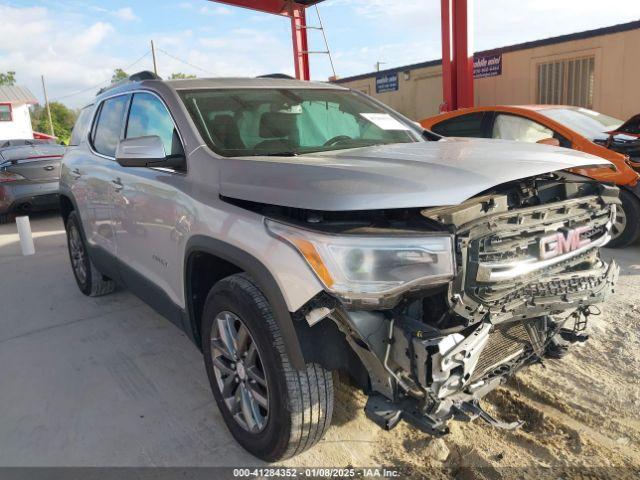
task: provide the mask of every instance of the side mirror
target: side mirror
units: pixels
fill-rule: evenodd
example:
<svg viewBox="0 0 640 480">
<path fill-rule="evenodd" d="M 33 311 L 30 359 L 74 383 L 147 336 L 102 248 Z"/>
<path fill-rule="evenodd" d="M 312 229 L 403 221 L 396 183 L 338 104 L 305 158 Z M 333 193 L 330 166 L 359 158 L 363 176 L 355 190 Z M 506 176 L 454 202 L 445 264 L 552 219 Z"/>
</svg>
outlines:
<svg viewBox="0 0 640 480">
<path fill-rule="evenodd" d="M 545 138 L 537 141 L 536 143 L 541 144 L 549 145 L 558 147 L 561 146 L 560 142 L 557 138 L 549 137 L 550 138 Z"/>
<path fill-rule="evenodd" d="M 124 139 L 119 142 L 116 153 L 116 160 L 122 167 L 153 167 L 180 168 L 184 167 L 185 160 L 183 155 L 173 155 L 167 156 L 161 138 L 155 135 Z"/>
</svg>

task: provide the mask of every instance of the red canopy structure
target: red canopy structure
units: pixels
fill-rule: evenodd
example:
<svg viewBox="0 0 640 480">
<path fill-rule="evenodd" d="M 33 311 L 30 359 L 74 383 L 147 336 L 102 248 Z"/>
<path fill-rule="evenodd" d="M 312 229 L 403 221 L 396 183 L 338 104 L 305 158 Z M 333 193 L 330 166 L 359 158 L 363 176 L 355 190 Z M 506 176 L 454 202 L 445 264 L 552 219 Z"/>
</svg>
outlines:
<svg viewBox="0 0 640 480">
<path fill-rule="evenodd" d="M 448 111 L 466 107 L 472 107 L 474 103 L 473 74 L 472 21 L 472 12 L 473 0 L 441 0 L 443 89 L 444 99 L 441 110 Z M 288 17 L 291 22 L 295 71 L 296 79 L 310 80 L 309 57 L 306 16 L 306 9 L 324 0 L 208 0 L 233 6 L 251 9 L 256 11 Z M 393 8 L 393 3 L 389 1 L 389 9 Z"/>
<path fill-rule="evenodd" d="M 322 0 L 211 0 L 216 2 L 250 9 L 266 13 L 288 17 L 291 22 L 295 71 L 296 78 L 303 80 L 310 80 L 309 54 L 306 17 L 306 8 L 321 2 Z"/>
</svg>

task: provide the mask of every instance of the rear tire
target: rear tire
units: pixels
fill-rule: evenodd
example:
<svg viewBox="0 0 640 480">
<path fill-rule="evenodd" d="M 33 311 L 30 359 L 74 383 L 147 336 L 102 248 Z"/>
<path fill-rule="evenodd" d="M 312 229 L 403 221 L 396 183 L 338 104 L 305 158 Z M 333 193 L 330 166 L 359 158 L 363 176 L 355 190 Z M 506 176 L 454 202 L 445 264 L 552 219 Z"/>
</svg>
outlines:
<svg viewBox="0 0 640 480">
<path fill-rule="evenodd" d="M 622 205 L 618 207 L 616 222 L 614 222 L 613 232 L 616 236 L 605 246 L 611 248 L 621 248 L 626 247 L 637 241 L 640 236 L 640 200 L 635 195 L 628 191 L 621 189 L 619 194 Z"/>
<path fill-rule="evenodd" d="M 116 286 L 115 282 L 101 274 L 90 259 L 89 252 L 87 248 L 79 217 L 74 210 L 69 215 L 66 225 L 67 241 L 71 265 L 78 287 L 82 293 L 88 296 L 95 297 L 105 295 L 114 291 Z"/>
<path fill-rule="evenodd" d="M 307 364 L 305 370 L 299 371 L 292 367 L 285 350 L 283 337 L 265 297 L 247 274 L 235 274 L 220 281 L 211 289 L 205 304 L 202 320 L 202 344 L 206 368 L 214 397 L 229 430 L 241 446 L 260 459 L 271 462 L 294 456 L 312 447 L 323 437 L 331 422 L 334 397 L 332 373 L 317 364 Z M 247 417 L 243 411 L 254 412 L 254 408 L 242 410 L 243 391 L 256 389 L 255 367 L 249 366 L 249 357 L 243 351 L 247 344 L 255 344 L 259 357 L 258 368 L 265 382 L 264 387 L 253 400 L 260 399 L 257 421 L 242 421 Z M 224 332 L 230 332 L 233 348 L 224 349 Z M 256 427 L 251 430 L 246 428 L 250 424 Z"/>
</svg>

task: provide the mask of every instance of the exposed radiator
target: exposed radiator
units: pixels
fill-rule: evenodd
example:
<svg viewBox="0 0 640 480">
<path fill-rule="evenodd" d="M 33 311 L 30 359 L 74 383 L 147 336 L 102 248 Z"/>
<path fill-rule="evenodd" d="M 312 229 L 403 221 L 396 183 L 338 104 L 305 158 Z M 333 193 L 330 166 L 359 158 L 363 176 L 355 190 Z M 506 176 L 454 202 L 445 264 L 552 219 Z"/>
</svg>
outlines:
<svg viewBox="0 0 640 480">
<path fill-rule="evenodd" d="M 489 371 L 510 359 L 518 355 L 531 345 L 531 339 L 522 321 L 514 321 L 496 325 L 479 357 L 476 367 L 473 373 L 473 379 L 481 377 Z"/>
</svg>

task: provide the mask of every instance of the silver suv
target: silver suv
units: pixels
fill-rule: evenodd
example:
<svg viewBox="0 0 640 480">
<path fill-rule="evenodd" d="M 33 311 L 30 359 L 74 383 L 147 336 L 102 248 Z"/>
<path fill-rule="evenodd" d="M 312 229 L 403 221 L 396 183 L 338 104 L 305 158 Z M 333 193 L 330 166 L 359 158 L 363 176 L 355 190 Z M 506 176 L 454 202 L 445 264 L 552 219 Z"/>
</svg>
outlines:
<svg viewBox="0 0 640 480">
<path fill-rule="evenodd" d="M 72 268 L 80 290 L 88 296 L 108 294 L 120 283 L 185 331 L 202 350 L 213 394 L 229 430 L 243 447 L 264 460 L 273 461 L 296 455 L 320 441 L 332 420 L 335 373 L 367 393 L 366 416 L 384 428 L 392 428 L 402 419 L 433 435 L 446 434 L 448 420 L 480 418 L 499 427 L 515 428 L 486 414 L 477 401 L 519 369 L 547 357 L 562 357 L 571 342 L 585 341 L 584 326 L 592 304 L 602 301 L 615 282 L 618 268 L 601 260 L 598 248 L 608 241 L 618 190 L 578 175 L 579 167 L 608 162 L 567 149 L 502 141 L 443 139 L 359 92 L 334 85 L 275 78 L 164 81 L 144 72 L 103 92 L 83 110 L 73 131 L 78 143 L 64 155 L 61 177 L 62 208 Z"/>
</svg>

